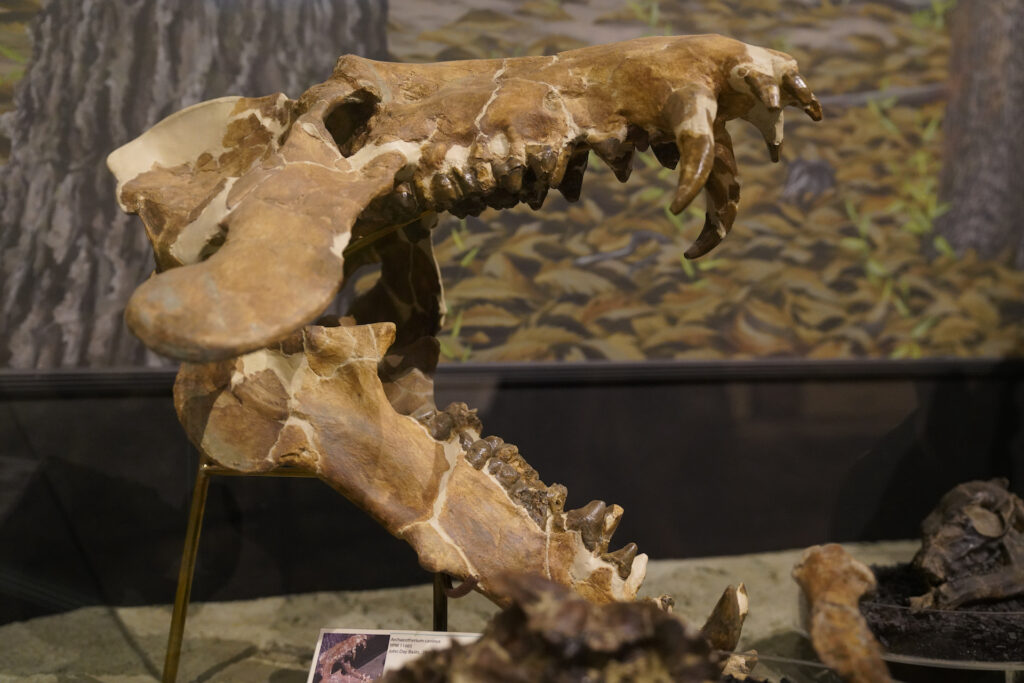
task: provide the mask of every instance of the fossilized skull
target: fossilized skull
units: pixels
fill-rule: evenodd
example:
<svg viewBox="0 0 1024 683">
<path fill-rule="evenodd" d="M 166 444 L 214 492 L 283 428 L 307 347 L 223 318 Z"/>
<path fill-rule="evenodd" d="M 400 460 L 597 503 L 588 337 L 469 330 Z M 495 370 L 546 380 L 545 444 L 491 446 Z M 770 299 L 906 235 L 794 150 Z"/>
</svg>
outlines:
<svg viewBox="0 0 1024 683">
<path fill-rule="evenodd" d="M 681 167 L 672 211 L 680 212 L 704 187 L 708 201 L 707 223 L 687 255 L 700 256 L 720 241 L 733 224 L 740 192 L 726 121 L 740 117 L 759 127 L 775 160 L 782 141 L 782 107 L 796 104 L 817 120 L 821 109 L 789 56 L 717 36 L 648 38 L 540 57 L 425 64 L 390 64 L 349 56 L 340 59 L 331 78 L 292 101 L 283 95 L 215 100 L 178 112 L 109 156 L 122 208 L 141 215 L 154 248 L 158 272 L 136 290 L 125 313 L 128 326 L 156 352 L 187 361 L 174 388 L 179 415 L 193 442 L 212 460 L 242 471 L 262 471 L 287 463 L 316 473 L 416 549 L 423 567 L 477 582 L 481 591 L 501 601 L 491 578 L 501 572 L 540 573 L 597 602 L 634 598 L 647 561 L 632 544 L 609 554 L 607 545 L 623 509 L 598 501 L 564 513 L 565 487 L 545 485 L 511 445 L 496 437 L 480 438 L 480 421 L 461 403 L 438 412 L 433 404 L 431 374 L 437 362 L 437 334 L 444 314 L 443 290 L 430 245 L 430 231 L 440 210 L 464 215 L 523 202 L 538 208 L 551 187 L 576 200 L 591 150 L 610 164 L 623 182 L 629 176 L 633 152 L 651 147 L 662 164 Z M 352 304 L 349 320 L 312 325 L 357 266 L 380 261 L 381 280 Z"/>
<path fill-rule="evenodd" d="M 912 606 L 923 608 L 952 609 L 971 602 L 1000 599 L 1024 594 L 1024 502 L 1008 490 L 1008 482 L 1003 478 L 987 481 L 973 481 L 959 485 L 944 495 L 937 506 L 922 522 L 922 546 L 913 560 L 913 566 L 921 572 L 931 588 L 925 595 L 910 599 Z"/>
<path fill-rule="evenodd" d="M 707 223 L 687 255 L 698 256 L 714 247 L 732 227 L 739 197 L 735 160 L 725 122 L 744 117 L 760 130 L 774 159 L 779 157 L 784 106 L 797 105 L 817 120 L 822 112 L 790 56 L 717 35 L 649 38 L 580 49 L 552 56 L 420 64 L 383 63 L 352 56 L 341 57 L 331 78 L 292 101 L 282 95 L 259 98 L 226 98 L 197 105 L 172 116 L 110 156 L 122 208 L 142 215 L 155 250 L 159 273 L 135 292 L 125 313 L 128 325 L 152 350 L 185 360 L 215 360 L 248 352 L 279 340 L 318 317 L 339 290 L 345 260 L 386 232 L 437 210 L 463 215 L 524 202 L 538 208 L 552 187 L 573 201 L 578 197 L 590 150 L 609 163 L 623 182 L 630 174 L 633 152 L 651 147 L 662 164 L 681 167 L 672 209 L 679 213 L 705 188 L 708 202 Z"/>
</svg>

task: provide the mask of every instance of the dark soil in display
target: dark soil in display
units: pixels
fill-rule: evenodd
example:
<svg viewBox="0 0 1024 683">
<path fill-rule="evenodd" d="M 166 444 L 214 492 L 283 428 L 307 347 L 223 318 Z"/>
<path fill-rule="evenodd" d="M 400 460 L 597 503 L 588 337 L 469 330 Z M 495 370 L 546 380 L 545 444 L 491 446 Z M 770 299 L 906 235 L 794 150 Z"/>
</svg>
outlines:
<svg viewBox="0 0 1024 683">
<path fill-rule="evenodd" d="M 879 584 L 875 595 L 861 603 L 861 610 L 874 633 L 886 650 L 891 653 L 947 660 L 1002 662 L 1024 661 L 1024 597 L 970 605 L 958 610 L 927 610 L 916 612 L 909 610 L 909 598 L 927 592 L 927 586 L 908 563 L 887 567 L 872 567 Z"/>
</svg>

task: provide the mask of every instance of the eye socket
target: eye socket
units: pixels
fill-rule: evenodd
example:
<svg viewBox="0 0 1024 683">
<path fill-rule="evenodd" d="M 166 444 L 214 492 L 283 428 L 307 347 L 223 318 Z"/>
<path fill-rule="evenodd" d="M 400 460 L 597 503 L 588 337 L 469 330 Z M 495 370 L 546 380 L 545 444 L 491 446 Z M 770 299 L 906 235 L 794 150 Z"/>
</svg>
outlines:
<svg viewBox="0 0 1024 683">
<path fill-rule="evenodd" d="M 351 94 L 336 106 L 330 110 L 324 120 L 325 126 L 330 133 L 342 155 L 348 157 L 360 148 L 362 134 L 366 131 L 368 122 L 375 112 L 380 101 L 376 96 L 365 90 L 360 90 Z"/>
</svg>

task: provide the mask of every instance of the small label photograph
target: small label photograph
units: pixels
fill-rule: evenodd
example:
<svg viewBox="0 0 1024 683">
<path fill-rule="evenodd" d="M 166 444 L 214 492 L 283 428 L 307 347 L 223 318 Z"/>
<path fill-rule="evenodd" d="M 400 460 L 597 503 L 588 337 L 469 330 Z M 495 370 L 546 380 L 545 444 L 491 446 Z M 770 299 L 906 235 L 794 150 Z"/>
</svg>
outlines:
<svg viewBox="0 0 1024 683">
<path fill-rule="evenodd" d="M 466 633 L 352 629 L 322 629 L 320 634 L 307 683 L 347 683 L 351 681 L 373 681 L 382 676 L 384 672 L 398 669 L 428 650 L 447 648 L 454 642 L 465 644 L 475 641 L 481 634 Z"/>
</svg>

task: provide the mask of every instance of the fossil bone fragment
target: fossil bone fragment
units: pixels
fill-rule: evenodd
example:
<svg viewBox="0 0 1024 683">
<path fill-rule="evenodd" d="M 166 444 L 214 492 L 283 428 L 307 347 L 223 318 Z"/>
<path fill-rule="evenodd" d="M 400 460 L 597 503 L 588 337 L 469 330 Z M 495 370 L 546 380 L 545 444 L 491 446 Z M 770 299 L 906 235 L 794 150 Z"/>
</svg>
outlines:
<svg viewBox="0 0 1024 683">
<path fill-rule="evenodd" d="M 493 578 L 507 572 L 538 574 L 560 583 L 595 603 L 633 599 L 645 575 L 647 555 L 637 555 L 635 543 L 608 553 L 608 544 L 623 510 L 596 500 L 579 510 L 564 511 L 565 487 L 543 483 L 514 447 L 493 436 L 481 438 L 481 423 L 463 403 L 416 418 L 395 412 L 378 377 L 378 366 L 396 332 L 391 322 L 368 325 L 308 326 L 274 349 L 264 349 L 231 360 L 208 364 L 183 364 L 175 388 L 175 405 L 192 442 L 219 464 L 243 472 L 265 471 L 288 464 L 317 474 L 397 536 L 411 544 L 425 569 L 476 581 L 479 591 L 501 603 L 505 598 Z"/>
<path fill-rule="evenodd" d="M 1003 478 L 987 481 L 974 481 L 961 484 L 944 495 L 937 506 L 922 522 L 922 547 L 915 556 L 912 563 L 931 587 L 926 594 L 911 599 L 911 606 L 918 608 L 954 609 L 971 602 L 1002 599 L 1024 594 L 1024 501 L 1008 490 L 1008 482 Z"/>
<path fill-rule="evenodd" d="M 651 601 L 597 605 L 586 602 L 560 586 L 536 576 L 505 576 L 498 578 L 504 592 L 514 599 L 514 604 L 491 620 L 480 639 L 471 645 L 431 651 L 382 679 L 388 683 L 417 683 L 429 681 L 649 681 L 701 683 L 719 680 L 719 660 L 705 639 L 674 616 L 660 609 Z"/>
<path fill-rule="evenodd" d="M 869 568 L 853 558 L 837 543 L 808 548 L 793 570 L 793 576 L 802 589 L 808 608 L 806 620 L 813 647 L 823 662 L 837 671 L 844 682 L 852 683 L 884 683 L 892 680 L 881 656 L 882 651 L 859 610 L 859 601 L 863 595 L 874 590 L 876 584 L 874 575 Z"/>
<path fill-rule="evenodd" d="M 707 198 L 707 222 L 686 255 L 697 258 L 717 245 L 733 226 L 739 199 L 736 164 L 725 122 L 742 117 L 761 131 L 773 159 L 777 160 L 783 137 L 783 107 L 794 105 L 818 121 L 821 108 L 789 55 L 714 35 L 645 38 L 579 49 L 551 56 L 419 64 L 396 64 L 342 56 L 330 78 L 292 101 L 283 95 L 213 100 L 176 113 L 109 156 L 122 208 L 142 216 L 154 248 L 159 272 L 135 291 L 126 311 L 127 324 L 150 348 L 186 361 L 218 360 L 263 348 L 316 319 L 338 291 L 346 261 L 398 228 L 443 210 L 462 216 L 524 202 L 538 208 L 551 187 L 573 200 L 578 198 L 590 151 L 608 163 L 621 181 L 629 177 L 634 151 L 650 148 L 663 164 L 680 170 L 671 210 L 681 212 L 703 188 Z"/>
</svg>

